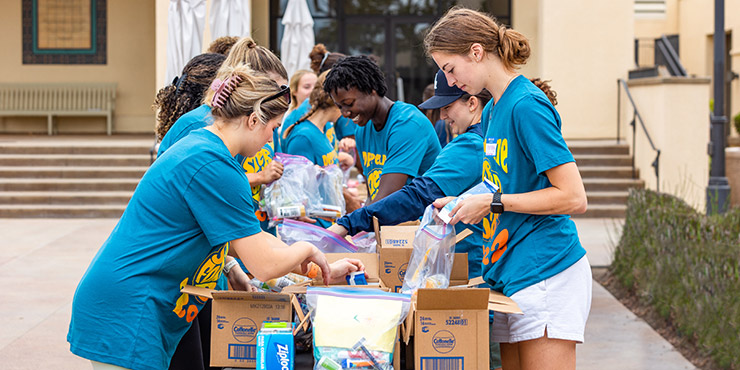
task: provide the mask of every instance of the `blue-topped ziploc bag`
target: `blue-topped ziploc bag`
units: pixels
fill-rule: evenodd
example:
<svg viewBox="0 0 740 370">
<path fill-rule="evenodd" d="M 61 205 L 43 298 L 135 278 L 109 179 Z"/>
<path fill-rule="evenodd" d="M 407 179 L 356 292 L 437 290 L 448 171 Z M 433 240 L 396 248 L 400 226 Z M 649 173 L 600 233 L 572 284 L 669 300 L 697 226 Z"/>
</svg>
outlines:
<svg viewBox="0 0 740 370">
<path fill-rule="evenodd" d="M 278 227 L 278 233 L 282 241 L 289 245 L 299 241 L 303 241 L 311 243 L 324 253 L 354 253 L 358 252 L 358 248 L 350 243 L 344 238 L 333 232 L 315 225 L 309 224 L 304 222 L 286 219 Z"/>
<path fill-rule="evenodd" d="M 448 288 L 454 259 L 456 234 L 453 226 L 446 223 L 438 217 L 438 211 L 433 205 L 429 205 L 425 211 L 419 228 L 416 232 L 413 244 L 413 249 L 401 291 L 410 295 L 420 288 Z"/>
<path fill-rule="evenodd" d="M 398 327 L 408 314 L 411 300 L 411 295 L 385 292 L 377 289 L 319 288 L 309 287 L 307 291 L 307 303 L 311 311 L 314 344 L 315 370 L 342 368 L 393 370 L 392 359 Z"/>
</svg>

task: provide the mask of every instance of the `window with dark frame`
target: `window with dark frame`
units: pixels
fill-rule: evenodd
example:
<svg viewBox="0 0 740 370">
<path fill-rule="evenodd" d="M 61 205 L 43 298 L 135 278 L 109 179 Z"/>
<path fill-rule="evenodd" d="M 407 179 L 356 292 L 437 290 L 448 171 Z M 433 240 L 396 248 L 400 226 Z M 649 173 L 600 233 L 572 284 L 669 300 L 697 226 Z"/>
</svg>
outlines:
<svg viewBox="0 0 740 370">
<path fill-rule="evenodd" d="M 459 5 L 481 10 L 494 15 L 500 23 L 510 26 L 512 13 L 511 0 L 379 0 L 371 2 L 356 0 L 306 0 L 314 20 L 315 43 L 324 43 L 329 51 L 342 53 L 350 55 L 363 54 L 374 56 L 385 73 L 388 86 L 388 96 L 394 100 L 402 97 L 407 102 L 413 104 L 421 104 L 421 95 L 425 86 L 433 81 L 437 68 L 424 54 L 422 43 L 424 32 L 452 6 Z M 278 53 L 283 33 L 282 16 L 289 0 L 270 0 L 270 49 Z"/>
<path fill-rule="evenodd" d="M 106 0 L 22 0 L 23 54 L 23 64 L 107 64 Z"/>
</svg>

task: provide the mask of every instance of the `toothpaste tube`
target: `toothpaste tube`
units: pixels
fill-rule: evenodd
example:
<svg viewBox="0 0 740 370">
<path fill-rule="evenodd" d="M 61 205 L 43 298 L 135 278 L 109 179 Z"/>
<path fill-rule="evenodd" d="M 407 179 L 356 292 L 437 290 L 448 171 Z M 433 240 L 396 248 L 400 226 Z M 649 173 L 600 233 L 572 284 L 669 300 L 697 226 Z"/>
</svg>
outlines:
<svg viewBox="0 0 740 370">
<path fill-rule="evenodd" d="M 363 271 L 358 271 L 350 273 L 346 276 L 346 280 L 349 286 L 350 285 L 368 285 L 368 284 L 365 278 L 365 272 Z"/>
<path fill-rule="evenodd" d="M 459 202 L 473 195 L 484 194 L 492 194 L 498 191 L 498 187 L 494 183 L 487 179 L 484 180 L 484 181 L 471 188 L 447 204 L 440 210 L 438 215 L 441 220 L 447 224 L 451 222 L 452 218 L 450 213 Z"/>
<path fill-rule="evenodd" d="M 293 370 L 295 353 L 292 323 L 281 322 L 275 323 L 264 323 L 262 328 L 257 335 L 257 349 L 256 370 Z"/>
<path fill-rule="evenodd" d="M 340 364 L 333 360 L 329 357 L 327 356 L 323 356 L 319 361 L 317 365 L 318 370 L 319 369 L 330 370 L 341 370 L 344 368 Z"/>
</svg>

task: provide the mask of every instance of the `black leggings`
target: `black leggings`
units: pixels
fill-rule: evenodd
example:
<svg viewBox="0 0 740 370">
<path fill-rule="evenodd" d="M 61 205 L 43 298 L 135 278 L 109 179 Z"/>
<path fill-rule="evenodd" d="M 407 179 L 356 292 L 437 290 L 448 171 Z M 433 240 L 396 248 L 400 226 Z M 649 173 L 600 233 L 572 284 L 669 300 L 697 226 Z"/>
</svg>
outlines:
<svg viewBox="0 0 740 370">
<path fill-rule="evenodd" d="M 222 368 L 209 367 L 210 359 L 211 317 L 211 300 L 208 300 L 198 314 L 191 324 L 191 326 L 180 341 L 172 358 L 169 368 L 171 370 L 217 370 Z"/>
</svg>

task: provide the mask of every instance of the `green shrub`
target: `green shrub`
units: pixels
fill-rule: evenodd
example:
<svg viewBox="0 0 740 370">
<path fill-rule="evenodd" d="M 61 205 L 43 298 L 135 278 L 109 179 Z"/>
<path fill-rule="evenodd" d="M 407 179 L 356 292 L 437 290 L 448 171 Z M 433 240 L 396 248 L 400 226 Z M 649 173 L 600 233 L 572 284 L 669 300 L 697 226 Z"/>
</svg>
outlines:
<svg viewBox="0 0 740 370">
<path fill-rule="evenodd" d="M 733 117 L 733 121 L 735 129 L 738 134 L 740 134 L 740 112 Z"/>
<path fill-rule="evenodd" d="M 655 307 L 656 311 L 675 325 L 681 335 L 692 338 L 701 350 L 713 358 L 720 367 L 728 369 L 740 369 L 740 209 L 735 208 L 722 215 L 705 216 L 699 213 L 679 199 L 672 196 L 647 190 L 632 190 L 628 200 L 628 207 L 622 235 L 616 249 L 611 270 L 615 277 L 643 301 Z"/>
</svg>

